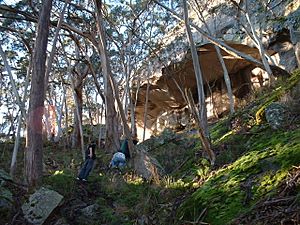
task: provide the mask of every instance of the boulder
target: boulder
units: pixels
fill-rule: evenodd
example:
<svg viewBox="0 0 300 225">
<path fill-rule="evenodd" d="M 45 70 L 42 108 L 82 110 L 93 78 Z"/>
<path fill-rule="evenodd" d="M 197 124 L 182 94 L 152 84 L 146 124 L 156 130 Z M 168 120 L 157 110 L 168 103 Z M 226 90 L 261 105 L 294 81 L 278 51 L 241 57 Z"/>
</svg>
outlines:
<svg viewBox="0 0 300 225">
<path fill-rule="evenodd" d="M 22 207 L 22 209 L 24 216 L 28 222 L 35 225 L 39 225 L 43 224 L 54 209 L 59 205 L 63 198 L 64 197 L 55 191 L 42 187 L 29 197 L 29 198 L 28 202 L 24 203 Z"/>
<path fill-rule="evenodd" d="M 137 173 L 138 174 L 147 180 L 151 180 L 158 181 L 165 173 L 163 168 L 160 164 L 155 158 L 150 155 L 150 153 L 143 150 L 139 150 L 136 154 L 134 160 L 134 168 Z"/>
<path fill-rule="evenodd" d="M 78 209 L 78 214 L 76 218 L 76 223 L 84 225 L 95 224 L 95 221 L 100 221 L 101 219 L 100 210 L 100 206 L 96 203 L 91 205 L 90 205 L 83 208 L 79 210 Z"/>
<path fill-rule="evenodd" d="M 265 110 L 265 116 L 268 123 L 270 124 L 271 128 L 276 130 L 279 129 L 284 128 L 285 125 L 287 125 L 289 117 L 289 111 L 287 107 L 282 104 L 278 102 L 273 102 L 275 103 L 271 103 Z"/>
<path fill-rule="evenodd" d="M 96 217 L 96 215 L 99 210 L 100 206 L 97 204 L 92 204 L 94 205 L 90 205 L 80 210 L 80 213 L 87 217 L 92 218 Z"/>
</svg>

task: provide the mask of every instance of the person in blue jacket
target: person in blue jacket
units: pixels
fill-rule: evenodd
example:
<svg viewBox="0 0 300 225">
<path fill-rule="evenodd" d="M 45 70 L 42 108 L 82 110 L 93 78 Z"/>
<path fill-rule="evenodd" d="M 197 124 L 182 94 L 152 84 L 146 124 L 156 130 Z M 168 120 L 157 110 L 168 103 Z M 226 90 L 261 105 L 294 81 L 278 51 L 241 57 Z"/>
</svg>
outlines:
<svg viewBox="0 0 300 225">
<path fill-rule="evenodd" d="M 114 153 L 113 157 L 109 165 L 109 168 L 116 168 L 121 169 L 125 167 L 126 163 L 126 159 L 125 154 L 124 154 L 119 150 L 118 152 Z"/>
</svg>

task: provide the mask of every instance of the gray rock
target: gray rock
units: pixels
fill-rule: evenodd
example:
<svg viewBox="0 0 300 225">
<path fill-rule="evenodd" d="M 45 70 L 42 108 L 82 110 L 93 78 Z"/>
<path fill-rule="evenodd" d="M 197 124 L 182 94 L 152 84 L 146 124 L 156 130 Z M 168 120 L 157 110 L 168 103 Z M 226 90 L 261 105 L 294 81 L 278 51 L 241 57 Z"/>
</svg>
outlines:
<svg viewBox="0 0 300 225">
<path fill-rule="evenodd" d="M 151 156 L 148 152 L 141 150 L 142 151 L 137 151 L 137 152 L 134 159 L 134 167 L 137 173 L 147 180 L 151 180 L 152 179 L 156 181 L 157 180 L 161 178 L 165 173 L 164 169 L 163 168 L 155 158 Z"/>
<path fill-rule="evenodd" d="M 90 205 L 83 208 L 78 211 L 78 214 L 76 218 L 76 223 L 79 224 L 86 225 L 95 224 L 95 221 L 99 221 L 101 220 L 100 207 L 97 203 Z"/>
<path fill-rule="evenodd" d="M 100 206 L 97 204 L 92 204 L 94 205 L 90 205 L 80 210 L 81 213 L 85 216 L 91 218 L 93 218 L 97 217 L 97 214 L 99 210 Z"/>
<path fill-rule="evenodd" d="M 63 198 L 64 197 L 55 191 L 42 187 L 33 194 L 30 196 L 29 201 L 23 204 L 22 209 L 25 218 L 26 218 L 28 222 L 33 224 L 35 225 L 39 225 L 43 224 L 48 217 L 55 208 L 59 205 Z"/>
<path fill-rule="evenodd" d="M 266 108 L 265 112 L 265 116 L 268 123 L 270 124 L 271 128 L 276 130 L 279 129 L 284 128 L 285 125 L 287 125 L 289 116 L 289 112 L 288 108 L 284 106 L 284 105 L 277 102 L 273 103 L 272 103 Z"/>
</svg>

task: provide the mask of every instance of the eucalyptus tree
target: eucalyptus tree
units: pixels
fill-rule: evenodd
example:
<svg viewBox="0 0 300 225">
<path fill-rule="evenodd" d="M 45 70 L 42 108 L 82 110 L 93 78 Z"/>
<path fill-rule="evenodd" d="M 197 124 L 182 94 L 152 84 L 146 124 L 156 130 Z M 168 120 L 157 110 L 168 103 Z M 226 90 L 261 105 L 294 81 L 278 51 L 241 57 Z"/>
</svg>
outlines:
<svg viewBox="0 0 300 225">
<path fill-rule="evenodd" d="M 32 60 L 32 54 L 34 23 L 26 20 L 24 16 L 15 14 L 13 10 L 4 10 L 12 6 L 6 5 L 1 5 L 1 11 L 2 19 L 0 23 L 1 43 L 5 49 L 4 57 L 7 56 L 7 60 L 4 59 L 8 73 L 10 80 L 6 89 L 1 85 L 1 92 L 6 90 L 11 92 L 9 93 L 14 93 L 7 101 L 7 108 L 15 108 L 11 116 L 19 119 L 14 119 L 15 123 L 11 127 L 15 130 L 14 145 L 10 171 L 11 176 L 14 177 L 14 173 L 17 165 L 17 154 L 20 142 L 20 134 L 22 129 L 25 130 L 26 117 L 27 113 L 27 105 L 28 87 L 30 79 Z M 16 10 L 20 10 L 32 12 L 31 8 L 22 2 L 18 2 L 14 7 Z M 5 82 L 6 74 L 2 74 L 3 76 L 1 80 Z M 8 95 L 1 94 L 3 97 Z M 13 92 L 11 88 L 15 90 Z M 13 100 L 17 98 L 17 101 Z"/>
<path fill-rule="evenodd" d="M 131 132 L 133 136 L 136 136 L 135 109 L 132 93 L 132 87 L 133 83 L 138 83 L 141 79 L 145 79 L 145 77 L 141 77 L 141 68 L 147 71 L 148 63 L 143 63 L 146 61 L 151 61 L 150 57 L 151 57 L 152 48 L 158 49 L 154 40 L 155 33 L 153 27 L 155 27 L 154 20 L 154 16 L 150 7 L 147 1 L 137 1 L 133 2 L 129 2 L 122 4 L 118 4 L 113 7 L 110 14 L 111 16 L 107 19 L 112 26 L 111 33 L 112 48 L 119 51 L 113 51 L 112 60 L 112 69 L 119 77 L 119 82 L 123 87 L 121 91 L 126 119 L 129 120 L 129 108 L 130 110 Z M 146 123 L 144 120 L 144 127 Z"/>
<path fill-rule="evenodd" d="M 43 113 L 45 92 L 44 89 L 46 65 L 46 51 L 48 40 L 50 21 L 50 16 L 52 5 L 52 0 L 45 0 L 41 8 L 37 30 L 37 36 L 35 42 L 33 58 L 32 75 L 30 96 L 29 105 L 28 115 L 27 132 L 27 140 L 28 146 L 25 153 L 25 177 L 26 181 L 29 186 L 34 186 L 38 184 L 42 176 L 43 168 L 43 152 L 42 123 L 42 119 Z"/>
</svg>

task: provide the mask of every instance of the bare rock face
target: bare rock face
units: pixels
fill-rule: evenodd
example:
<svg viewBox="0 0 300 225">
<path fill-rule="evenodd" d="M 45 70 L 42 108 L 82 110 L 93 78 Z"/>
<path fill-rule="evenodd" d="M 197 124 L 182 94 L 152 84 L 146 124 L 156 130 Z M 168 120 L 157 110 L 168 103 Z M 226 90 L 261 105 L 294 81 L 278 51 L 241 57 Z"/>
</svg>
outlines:
<svg viewBox="0 0 300 225">
<path fill-rule="evenodd" d="M 147 121 L 147 128 L 151 130 L 160 132 L 165 128 L 176 128 L 180 125 L 187 125 L 189 121 L 187 109 L 185 108 L 186 104 L 183 94 L 185 89 L 190 89 L 197 104 L 197 85 L 191 54 L 187 53 L 185 57 L 182 61 L 168 65 L 167 67 L 161 69 L 160 74 L 156 73 L 156 78 L 150 81 L 150 85 L 149 92 L 147 92 L 147 82 L 143 83 L 139 88 L 138 97 L 136 104 L 136 118 L 138 124 L 143 124 L 145 111 L 145 100 L 147 94 L 148 96 Z M 208 103 L 213 100 L 212 106 L 214 112 L 221 114 L 229 107 L 229 103 L 225 102 L 227 94 L 226 87 L 223 76 L 223 70 L 215 50 L 214 45 L 207 43 L 208 44 L 198 45 L 197 48 L 198 54 L 201 55 L 199 62 L 201 67 L 207 101 Z M 242 59 L 233 57 L 226 52 L 221 50 L 231 81 L 234 96 L 237 98 L 242 98 L 248 95 L 251 89 L 251 84 L 252 70 L 257 66 L 252 63 Z M 259 59 L 259 51 L 255 48 L 250 47 L 242 44 L 227 42 L 229 46 L 254 58 Z M 215 102 L 220 98 L 223 102 Z M 269 51 L 271 56 L 275 51 Z"/>
<path fill-rule="evenodd" d="M 30 196 L 29 201 L 23 204 L 22 209 L 24 216 L 30 224 L 39 225 L 43 224 L 54 209 L 59 205 L 63 198 L 64 197 L 55 191 L 42 187 L 33 194 Z"/>
<path fill-rule="evenodd" d="M 163 168 L 156 159 L 149 154 L 149 153 L 144 150 L 138 150 L 136 154 L 134 160 L 134 168 L 138 174 L 147 180 L 151 180 L 158 181 L 165 173 Z"/>
</svg>

